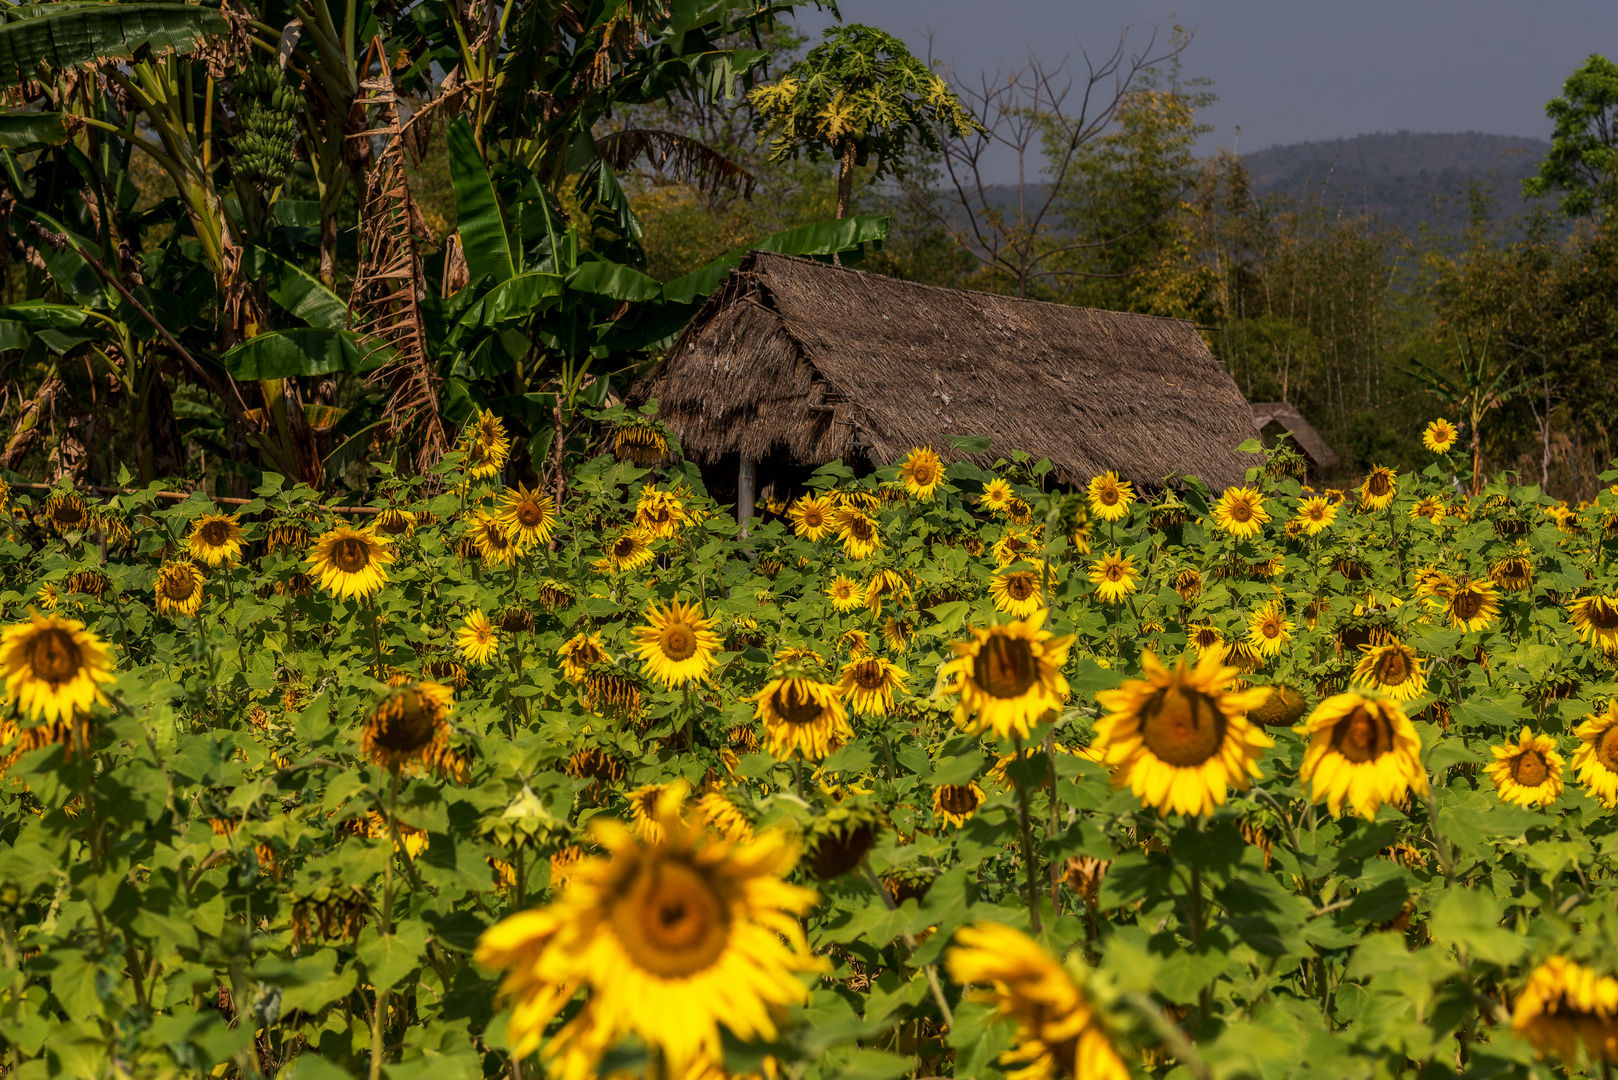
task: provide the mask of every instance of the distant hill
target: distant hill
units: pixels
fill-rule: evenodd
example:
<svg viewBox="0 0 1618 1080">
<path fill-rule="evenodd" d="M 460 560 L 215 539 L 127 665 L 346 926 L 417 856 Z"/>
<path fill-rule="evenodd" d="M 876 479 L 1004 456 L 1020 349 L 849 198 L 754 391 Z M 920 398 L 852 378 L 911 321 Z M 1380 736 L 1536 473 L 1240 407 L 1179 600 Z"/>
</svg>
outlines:
<svg viewBox="0 0 1618 1080">
<path fill-rule="evenodd" d="M 1475 180 L 1493 193 L 1497 220 L 1520 214 L 1530 208 L 1521 195 L 1521 180 L 1533 173 L 1550 147 L 1544 140 L 1473 132 L 1432 134 L 1401 131 L 1333 140 L 1279 145 L 1243 155 L 1257 195 L 1277 194 L 1301 199 L 1312 196 L 1347 213 L 1372 212 L 1387 225 L 1414 234 L 1422 223 L 1446 229 L 1465 218 L 1467 184 Z"/>
</svg>

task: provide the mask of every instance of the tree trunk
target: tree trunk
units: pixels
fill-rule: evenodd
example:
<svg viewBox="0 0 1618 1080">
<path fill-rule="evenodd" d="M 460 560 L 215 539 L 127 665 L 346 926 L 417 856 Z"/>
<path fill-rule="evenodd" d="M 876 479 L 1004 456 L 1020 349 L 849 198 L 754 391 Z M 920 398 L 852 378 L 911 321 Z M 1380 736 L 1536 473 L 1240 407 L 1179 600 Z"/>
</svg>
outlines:
<svg viewBox="0 0 1618 1080">
<path fill-rule="evenodd" d="M 10 437 L 0 455 L 0 469 L 15 471 L 41 433 L 41 421 L 45 410 L 49 408 L 54 398 L 63 393 L 66 384 L 52 372 L 43 382 L 32 399 L 23 406 Z"/>
<path fill-rule="evenodd" d="M 853 139 L 847 139 L 842 145 L 839 162 L 839 171 L 836 218 L 841 219 L 847 216 L 851 200 L 856 154 L 856 145 Z"/>
</svg>

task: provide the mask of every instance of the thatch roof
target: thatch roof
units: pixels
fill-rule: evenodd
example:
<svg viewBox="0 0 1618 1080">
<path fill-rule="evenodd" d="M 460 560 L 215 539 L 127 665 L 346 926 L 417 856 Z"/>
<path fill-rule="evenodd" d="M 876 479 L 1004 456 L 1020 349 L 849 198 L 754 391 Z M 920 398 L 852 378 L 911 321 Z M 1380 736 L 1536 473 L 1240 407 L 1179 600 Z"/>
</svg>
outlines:
<svg viewBox="0 0 1618 1080">
<path fill-rule="evenodd" d="M 1272 423 L 1291 433 L 1292 441 L 1306 456 L 1317 470 L 1328 470 L 1336 466 L 1339 459 L 1330 446 L 1301 415 L 1293 404 L 1286 402 L 1255 403 L 1250 406 L 1254 424 L 1261 432 Z"/>
<path fill-rule="evenodd" d="M 1018 449 L 1052 461 L 1058 481 L 1079 485 L 1107 469 L 1152 488 L 1172 474 L 1196 475 L 1216 490 L 1242 482 L 1245 469 L 1259 460 L 1235 448 L 1256 435 L 1246 401 L 1189 322 L 919 285 L 809 260 L 753 251 L 715 293 L 653 371 L 632 392 L 631 401 L 659 400 L 659 416 L 680 439 L 688 457 L 710 464 L 730 453 L 761 461 L 780 451 L 801 465 L 816 466 L 837 459 L 890 465 L 921 444 L 948 451 L 950 436 L 989 436 L 995 444 L 980 465 Z"/>
</svg>

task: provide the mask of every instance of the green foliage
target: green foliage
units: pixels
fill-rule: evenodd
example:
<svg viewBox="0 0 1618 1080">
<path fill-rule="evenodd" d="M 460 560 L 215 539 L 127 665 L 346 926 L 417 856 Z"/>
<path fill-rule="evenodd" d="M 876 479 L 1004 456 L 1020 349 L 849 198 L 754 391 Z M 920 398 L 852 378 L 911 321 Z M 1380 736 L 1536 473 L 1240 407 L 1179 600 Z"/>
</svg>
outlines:
<svg viewBox="0 0 1618 1080">
<path fill-rule="evenodd" d="M 1551 150 L 1540 164 L 1538 174 L 1523 182 L 1524 193 L 1532 198 L 1561 193 L 1559 205 L 1563 213 L 1574 217 L 1590 214 L 1618 203 L 1618 66 L 1602 55 L 1593 54 L 1564 82 L 1562 95 L 1546 104 L 1546 114 L 1554 123 Z"/>
</svg>

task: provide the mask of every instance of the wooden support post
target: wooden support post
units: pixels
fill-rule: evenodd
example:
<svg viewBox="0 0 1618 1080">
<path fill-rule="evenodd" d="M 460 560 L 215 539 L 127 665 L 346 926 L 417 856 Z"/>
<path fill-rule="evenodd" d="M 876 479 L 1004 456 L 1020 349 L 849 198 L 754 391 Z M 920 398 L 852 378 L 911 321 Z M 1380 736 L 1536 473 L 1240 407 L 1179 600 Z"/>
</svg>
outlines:
<svg viewBox="0 0 1618 1080">
<path fill-rule="evenodd" d="M 736 507 L 740 538 L 746 538 L 748 534 L 748 522 L 752 514 L 756 500 L 757 461 L 742 457 L 739 462 L 737 486 L 737 502 Z"/>
</svg>

